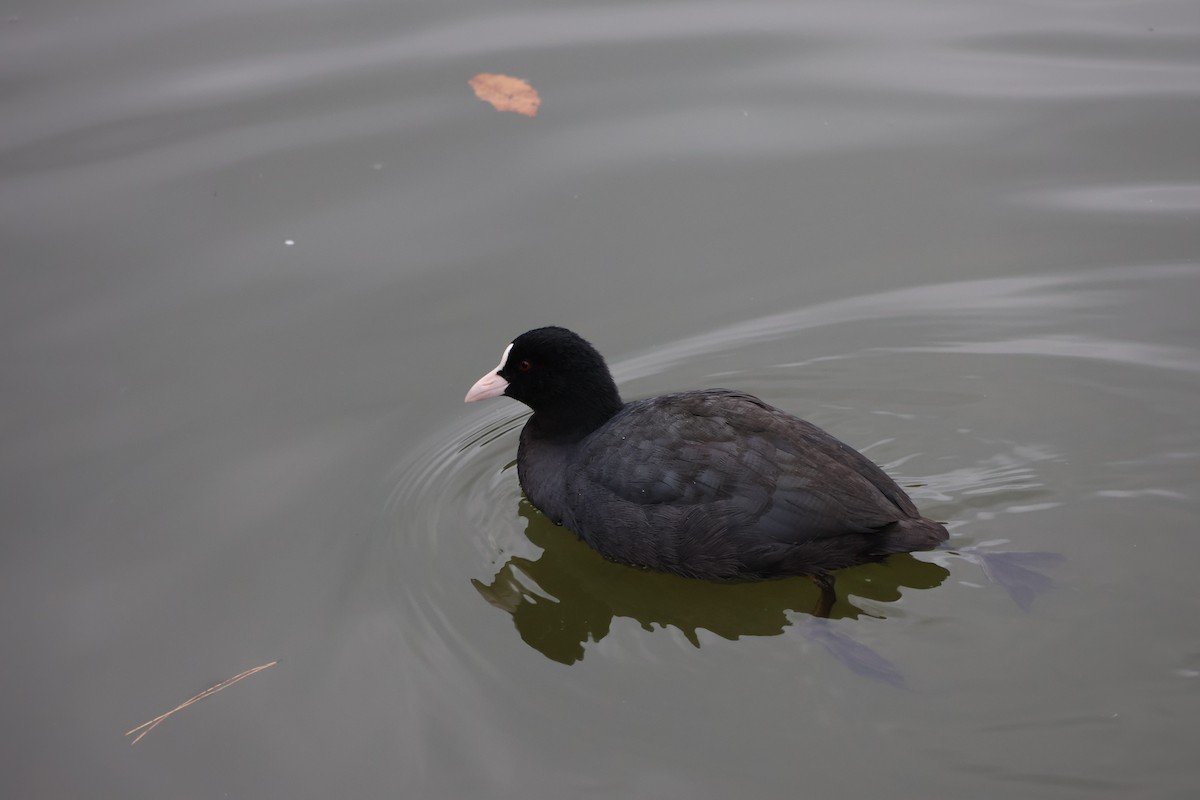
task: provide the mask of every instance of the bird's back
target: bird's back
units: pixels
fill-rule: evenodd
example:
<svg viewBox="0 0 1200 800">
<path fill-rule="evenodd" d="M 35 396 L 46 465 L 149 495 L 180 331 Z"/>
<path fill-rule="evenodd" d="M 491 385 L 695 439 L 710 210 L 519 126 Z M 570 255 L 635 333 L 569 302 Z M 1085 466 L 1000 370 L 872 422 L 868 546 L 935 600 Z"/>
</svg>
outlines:
<svg viewBox="0 0 1200 800">
<path fill-rule="evenodd" d="M 872 461 L 814 425 L 772 407 L 748 394 L 715 389 L 673 394 L 629 403 L 612 419 L 578 444 L 564 469 L 565 508 L 562 522 L 611 560 L 697 577 L 728 580 L 764 578 L 790 574 L 815 574 L 901 552 L 932 548 L 947 537 L 944 527 L 922 517 L 904 491 Z"/>
</svg>

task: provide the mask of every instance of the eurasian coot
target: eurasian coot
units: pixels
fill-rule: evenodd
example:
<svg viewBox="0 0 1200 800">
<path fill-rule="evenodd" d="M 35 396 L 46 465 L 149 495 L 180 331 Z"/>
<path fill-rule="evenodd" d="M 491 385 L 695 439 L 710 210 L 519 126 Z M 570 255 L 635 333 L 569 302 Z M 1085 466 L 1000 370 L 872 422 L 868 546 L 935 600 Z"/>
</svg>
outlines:
<svg viewBox="0 0 1200 800">
<path fill-rule="evenodd" d="M 497 368 L 480 379 L 466 394 L 466 403 L 505 394 L 534 410 L 521 432 L 517 463 L 520 484 L 529 500 L 555 522 L 565 526 L 605 557 L 616 562 L 708 580 L 756 580 L 791 575 L 810 575 L 828 592 L 830 571 L 883 558 L 889 554 L 932 549 L 948 537 L 944 526 L 921 515 L 906 493 L 873 462 L 813 424 L 779 410 L 748 394 L 724 389 L 688 391 L 624 403 L 601 355 L 579 335 L 560 327 L 544 327 L 522 334 L 507 347 Z"/>
</svg>

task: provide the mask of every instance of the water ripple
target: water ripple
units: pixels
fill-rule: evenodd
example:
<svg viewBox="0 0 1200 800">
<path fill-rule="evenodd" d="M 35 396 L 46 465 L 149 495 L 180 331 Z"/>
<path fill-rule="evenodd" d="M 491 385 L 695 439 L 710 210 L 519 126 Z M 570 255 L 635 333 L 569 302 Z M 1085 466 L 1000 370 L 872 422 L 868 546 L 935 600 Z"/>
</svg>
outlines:
<svg viewBox="0 0 1200 800">
<path fill-rule="evenodd" d="M 1152 184 L 1105 185 L 1061 189 L 1036 195 L 1029 199 L 1035 204 L 1091 212 L 1096 211 L 1117 213 L 1154 214 L 1200 214 L 1200 184 L 1188 183 L 1158 183 Z"/>
<path fill-rule="evenodd" d="M 1097 286 L 1146 280 L 1197 278 L 1200 274 L 1200 264 L 1164 264 L 1114 267 L 1083 272 L 942 283 L 852 297 L 743 322 L 683 340 L 646 355 L 624 360 L 614 365 L 614 376 L 627 380 L 655 373 L 681 360 L 787 336 L 809 329 L 855 322 L 918 317 L 924 320 L 967 318 L 976 326 L 987 323 L 1011 326 L 1052 319 L 1055 312 L 1086 309 L 1119 302 L 1120 295 L 1098 291 Z M 1195 360 L 1173 350 L 1167 362 L 1178 361 L 1191 367 Z"/>
<path fill-rule="evenodd" d="M 962 353 L 975 354 L 1031 355 L 1090 359 L 1189 372 L 1200 372 L 1200 355 L 1194 349 L 1149 343 L 1111 340 L 1062 335 L 1024 338 L 998 341 L 962 342 L 930 346 L 881 348 L 887 352 Z"/>
<path fill-rule="evenodd" d="M 456 643 L 473 660 L 486 661 L 486 654 L 461 631 L 442 630 L 457 623 L 447 607 L 464 602 L 461 585 L 426 586 L 421 574 L 436 557 L 451 559 L 487 602 L 511 614 L 523 638 L 552 659 L 570 664 L 583 657 L 585 643 L 606 637 L 615 616 L 634 618 L 647 630 L 669 625 L 684 633 L 680 646 L 699 645 L 701 628 L 728 638 L 781 633 L 804 590 L 732 589 L 706 605 L 698 594 L 667 576 L 632 574 L 603 560 L 563 530 L 548 523 L 522 499 L 512 462 L 525 409 L 506 402 L 465 411 L 461 423 L 436 433 L 393 471 L 389 513 L 405 520 L 397 538 L 380 545 L 406 551 L 384 553 L 376 560 L 401 573 L 388 582 L 398 584 L 422 635 Z M 1066 326 L 1075 331 L 1099 309 L 1118 308 L 1146 286 L 1168 287 L 1200 277 L 1200 266 L 1183 264 L 1117 268 L 1080 273 L 946 283 L 854 297 L 743 322 L 613 362 L 615 375 L 626 381 L 759 343 L 850 323 L 870 326 L 881 339 L 890 320 L 918 318 L 922 327 L 904 329 L 910 344 L 840 353 L 839 357 L 915 353 L 1061 357 L 1168 369 L 1190 375 L 1200 371 L 1200 357 L 1186 348 L 1059 332 L 1015 337 L 1003 334 L 1013 328 Z M 848 580 L 876 616 L 891 616 L 904 588 L 937 586 L 947 568 L 975 570 L 957 582 L 974 586 L 980 570 L 991 576 L 1023 576 L 1020 592 L 1005 584 L 1024 609 L 1049 583 L 1020 558 L 1055 559 L 1050 554 L 988 553 L 976 540 L 989 537 L 1000 515 L 1020 515 L 1036 527 L 1039 516 L 1054 513 L 1067 501 L 1042 470 L 1068 460 L 1054 446 L 989 438 L 960 428 L 962 454 L 946 468 L 906 450 L 896 437 L 879 438 L 869 449 L 932 514 L 947 513 L 960 558 L 937 556 L 923 567 L 920 559 L 856 585 L 853 573 Z M 945 343 L 944 327 L 969 321 L 977 340 Z M 1080 494 L 1115 498 L 1121 490 L 1104 489 Z M 951 401 L 968 404 L 973 396 L 963 391 Z M 922 397 L 915 393 L 907 403 L 920 411 Z M 771 614 L 757 618 L 752 608 L 769 608 Z M 923 424 L 910 413 L 904 425 Z M 925 566 L 943 573 L 924 574 Z"/>
</svg>

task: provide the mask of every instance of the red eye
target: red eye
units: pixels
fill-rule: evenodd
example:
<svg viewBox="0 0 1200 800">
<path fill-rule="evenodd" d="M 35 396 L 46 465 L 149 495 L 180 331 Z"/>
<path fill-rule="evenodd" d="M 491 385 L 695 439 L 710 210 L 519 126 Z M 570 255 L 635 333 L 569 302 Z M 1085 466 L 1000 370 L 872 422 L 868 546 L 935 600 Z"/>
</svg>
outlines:
<svg viewBox="0 0 1200 800">
<path fill-rule="evenodd" d="M 527 360 L 523 360 L 517 363 L 517 369 L 522 372 L 527 372 L 532 369 L 532 365 L 530 361 Z"/>
</svg>

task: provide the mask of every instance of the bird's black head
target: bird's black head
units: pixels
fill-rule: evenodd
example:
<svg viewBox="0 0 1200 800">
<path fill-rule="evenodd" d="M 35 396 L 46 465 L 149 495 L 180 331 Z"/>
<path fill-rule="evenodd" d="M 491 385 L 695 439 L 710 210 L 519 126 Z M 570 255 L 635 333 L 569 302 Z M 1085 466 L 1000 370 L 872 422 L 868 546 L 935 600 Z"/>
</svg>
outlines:
<svg viewBox="0 0 1200 800">
<path fill-rule="evenodd" d="M 503 394 L 529 406 L 542 424 L 580 429 L 586 432 L 596 428 L 618 411 L 623 403 L 603 357 L 582 337 L 562 327 L 551 326 L 531 330 L 516 338 L 506 350 L 499 365 L 476 383 L 464 398 L 469 402 Z"/>
</svg>

